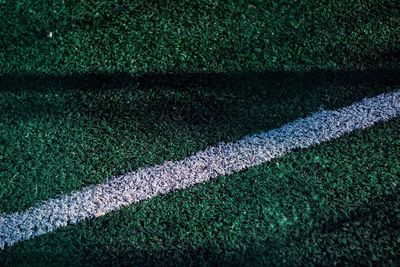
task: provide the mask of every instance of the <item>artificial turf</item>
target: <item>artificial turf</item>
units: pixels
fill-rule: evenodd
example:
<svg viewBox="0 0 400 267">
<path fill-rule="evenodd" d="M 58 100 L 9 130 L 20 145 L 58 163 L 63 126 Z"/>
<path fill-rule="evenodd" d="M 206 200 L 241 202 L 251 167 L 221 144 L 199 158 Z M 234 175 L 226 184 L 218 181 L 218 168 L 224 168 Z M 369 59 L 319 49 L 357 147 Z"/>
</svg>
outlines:
<svg viewBox="0 0 400 267">
<path fill-rule="evenodd" d="M 400 85 L 400 11 L 395 0 L 359 1 L 233 1 L 229 2 L 201 0 L 189 1 L 7 1 L 0 1 L 0 177 L 0 213 L 23 210 L 42 200 L 103 181 L 109 177 L 145 166 L 182 158 L 203 148 L 221 141 L 233 141 L 247 134 L 274 128 L 315 111 L 345 106 L 363 98 L 388 91 Z M 101 251 L 109 257 L 104 239 L 81 247 L 90 256 L 91 247 L 105 246 Z M 212 253 L 200 239 L 190 253 Z M 371 200 L 389 197 L 394 191 L 371 192 Z M 140 251 L 151 258 L 155 250 L 149 246 Z M 204 222 L 195 220 L 188 228 L 205 227 Z M 117 247 L 122 251 L 116 255 L 124 255 L 124 249 L 130 252 L 132 244 Z M 10 255 L 18 256 L 14 250 L 0 254 L 8 261 Z M 345 147 L 352 145 L 352 138 L 337 142 Z M 386 141 L 388 147 L 391 142 L 381 130 L 377 130 Z M 270 245 L 261 243 L 257 249 L 263 251 Z M 99 228 L 106 218 L 93 223 Z M 47 246 L 43 243 L 40 250 L 43 256 Z M 160 200 L 146 202 L 149 208 Z M 398 249 L 398 243 L 392 243 L 391 249 Z M 234 177 L 252 175 L 250 171 Z M 359 146 L 371 147 L 366 141 Z M 115 231 L 115 224 L 107 231 Z M 392 141 L 397 142 L 392 130 Z M 254 202 L 259 197 L 253 192 Z M 205 209 L 212 212 L 213 205 Z M 239 255 L 236 249 L 231 256 Z M 118 235 L 113 242 L 118 243 Z"/>
<path fill-rule="evenodd" d="M 388 90 L 400 84 L 399 49 L 399 22 L 396 9 L 390 1 L 376 1 L 364 6 L 360 3 L 346 1 L 293 3 L 282 1 L 263 4 L 240 2 L 232 4 L 204 1 L 162 4 L 154 2 L 138 3 L 100 1 L 73 3 L 55 2 L 50 5 L 41 1 L 6 2 L 0 6 L 2 29 L 0 60 L 0 134 L 1 147 L 0 212 L 10 212 L 24 209 L 41 200 L 95 183 L 103 181 L 111 176 L 167 160 L 179 159 L 207 146 L 222 141 L 232 141 L 244 135 L 273 128 L 323 108 L 336 108 Z M 186 61 L 179 60 L 188 53 Z M 48 32 L 53 32 L 53 37 L 47 37 Z"/>
<path fill-rule="evenodd" d="M 366 2 L 357 0 L 319 1 L 306 0 L 302 1 L 250 1 L 238 0 L 232 2 L 204 0 L 160 1 L 125 1 L 117 0 L 59 1 L 5 0 L 0 3 L 1 43 L 0 61 L 2 65 L 2 73 L 26 73 L 63 74 L 95 72 L 112 73 L 118 72 L 141 73 L 174 71 L 205 72 L 226 72 L 250 70 L 281 70 L 330 69 L 343 68 L 347 69 L 379 67 L 393 63 L 397 65 L 393 56 L 399 57 L 399 9 L 396 0 L 374 0 Z"/>
<path fill-rule="evenodd" d="M 50 234 L 18 244 L 1 252 L 1 263 L 23 265 L 154 265 L 196 265 L 200 264 L 213 265 L 227 264 L 234 265 L 331 265 L 335 264 L 384 265 L 399 265 L 400 193 L 400 138 L 400 120 L 396 119 L 367 130 L 361 130 L 334 141 L 305 150 L 301 150 L 266 164 L 183 191 L 179 191 L 131 206 L 105 216 L 62 229 Z"/>
<path fill-rule="evenodd" d="M 77 90 L 54 90 L 34 91 L 28 90 L 4 91 L 0 92 L 1 114 L 1 134 L 3 142 L 2 177 L 0 181 L 0 212 L 10 212 L 24 209 L 39 201 L 95 183 L 101 182 L 114 175 L 134 170 L 142 166 L 157 164 L 167 160 L 176 160 L 221 141 L 233 141 L 247 134 L 274 128 L 322 108 L 336 108 L 390 89 L 391 81 L 377 85 L 377 79 L 365 82 L 360 74 L 328 74 L 324 76 L 287 74 L 264 74 L 235 77 L 227 75 L 217 75 L 207 82 L 202 75 L 191 77 L 189 82 L 183 86 L 139 88 Z M 335 77 L 332 82 L 324 81 L 325 77 Z M 239 79 L 245 84 L 233 82 Z M 351 77 L 359 77 L 355 81 Z"/>
</svg>

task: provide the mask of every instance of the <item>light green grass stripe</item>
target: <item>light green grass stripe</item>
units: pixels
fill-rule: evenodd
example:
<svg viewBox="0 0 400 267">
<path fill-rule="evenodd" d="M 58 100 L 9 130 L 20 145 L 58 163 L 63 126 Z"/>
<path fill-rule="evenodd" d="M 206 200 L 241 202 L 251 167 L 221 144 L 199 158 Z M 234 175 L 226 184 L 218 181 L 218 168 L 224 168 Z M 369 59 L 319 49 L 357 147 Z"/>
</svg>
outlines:
<svg viewBox="0 0 400 267">
<path fill-rule="evenodd" d="M 283 155 L 297 148 L 304 148 L 337 138 L 352 131 L 369 127 L 380 121 L 384 121 L 400 116 L 400 90 L 363 100 L 350 106 L 334 111 L 323 111 L 316 113 L 309 117 L 285 125 L 277 129 L 245 137 L 235 143 L 221 144 L 199 152 L 183 160 L 172 162 L 166 162 L 161 165 L 140 169 L 135 172 L 112 178 L 108 182 L 87 188 L 70 194 L 46 201 L 25 211 L 1 216 L 0 221 L 0 247 L 8 245 L 53 231 L 60 227 L 76 223 L 82 220 L 99 216 L 127 205 L 178 189 L 183 189 L 222 175 L 228 175 L 246 168 L 258 165 Z"/>
</svg>

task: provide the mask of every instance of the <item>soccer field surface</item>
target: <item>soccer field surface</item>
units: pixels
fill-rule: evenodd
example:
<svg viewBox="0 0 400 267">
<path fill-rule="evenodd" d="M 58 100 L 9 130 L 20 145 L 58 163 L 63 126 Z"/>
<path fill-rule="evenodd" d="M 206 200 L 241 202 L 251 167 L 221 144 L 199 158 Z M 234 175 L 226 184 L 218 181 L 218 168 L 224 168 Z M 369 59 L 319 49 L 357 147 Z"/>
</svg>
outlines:
<svg viewBox="0 0 400 267">
<path fill-rule="evenodd" d="M 45 201 L 103 183 L 113 177 L 143 168 L 180 160 L 212 146 L 237 141 L 246 136 L 269 131 L 319 112 L 339 109 L 382 94 L 396 92 L 400 87 L 400 10 L 395 1 L 370 1 L 366 4 L 358 1 L 234 1 L 228 4 L 221 1 L 100 1 L 52 1 L 0 1 L 0 216 L 22 212 Z M 400 242 L 400 120 L 393 117 L 390 121 L 381 120 L 371 128 L 345 132 L 337 139 L 303 149 L 295 149 L 268 162 L 182 190 L 175 191 L 115 210 L 13 245 L 0 250 L 0 265 L 162 265 L 193 264 L 270 265 L 399 264 Z M 0 237 L 6 227 L 0 222 Z"/>
</svg>

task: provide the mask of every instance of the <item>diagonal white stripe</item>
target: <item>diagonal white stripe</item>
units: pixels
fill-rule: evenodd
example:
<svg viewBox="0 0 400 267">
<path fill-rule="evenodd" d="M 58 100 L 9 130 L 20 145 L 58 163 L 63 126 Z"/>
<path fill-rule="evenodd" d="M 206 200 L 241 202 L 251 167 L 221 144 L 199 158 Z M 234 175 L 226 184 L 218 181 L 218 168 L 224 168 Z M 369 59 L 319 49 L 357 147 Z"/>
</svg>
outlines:
<svg viewBox="0 0 400 267">
<path fill-rule="evenodd" d="M 75 224 L 82 220 L 99 216 L 127 205 L 167 193 L 173 190 L 186 188 L 222 175 L 228 175 L 246 168 L 264 163 L 281 156 L 296 148 L 305 148 L 340 136 L 355 130 L 369 127 L 380 121 L 384 121 L 400 116 L 400 90 L 390 93 L 363 100 L 350 106 L 334 111 L 324 111 L 318 112 L 306 118 L 295 121 L 273 130 L 245 137 L 234 143 L 222 143 L 216 146 L 208 148 L 182 160 L 173 162 L 167 161 L 161 165 L 143 168 L 136 171 L 112 178 L 108 181 L 67 195 L 45 201 L 25 211 L 11 214 L 4 214 L 0 216 L 0 247 L 10 246 L 17 242 L 48 233 L 69 224 Z"/>
</svg>

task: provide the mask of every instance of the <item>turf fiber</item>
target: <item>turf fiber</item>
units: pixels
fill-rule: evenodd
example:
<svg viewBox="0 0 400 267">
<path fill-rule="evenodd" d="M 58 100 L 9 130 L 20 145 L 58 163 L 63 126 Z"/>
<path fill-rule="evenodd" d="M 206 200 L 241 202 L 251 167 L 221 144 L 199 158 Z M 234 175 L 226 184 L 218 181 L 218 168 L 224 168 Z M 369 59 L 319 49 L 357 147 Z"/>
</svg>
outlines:
<svg viewBox="0 0 400 267">
<path fill-rule="evenodd" d="M 20 211 L 48 198 L 103 181 L 109 177 L 168 160 L 176 160 L 221 141 L 233 141 L 247 134 L 274 128 L 315 111 L 345 106 L 363 98 L 386 92 L 400 85 L 400 10 L 396 1 L 387 0 L 361 1 L 220 1 L 60 1 L 2 0 L 0 4 L 0 190 L 0 213 Z M 270 165 L 254 169 L 191 190 L 152 200 L 97 220 L 71 227 L 0 252 L 0 261 L 10 264 L 36 259 L 49 264 L 64 260 L 104 263 L 132 258 L 133 262 L 191 262 L 190 257 L 210 263 L 246 263 L 246 255 L 257 263 L 298 264 L 312 263 L 331 264 L 339 262 L 372 264 L 381 261 L 392 264 L 399 252 L 398 233 L 390 228 L 398 219 L 398 176 L 399 129 L 396 121 L 311 150 L 298 153 L 329 154 L 330 173 L 323 168 L 314 175 L 314 168 L 302 176 L 297 169 L 302 167 L 302 156 L 289 156 L 284 169 L 273 166 L 274 172 L 268 173 Z M 285 214 L 296 202 L 299 210 L 310 213 L 288 230 L 271 230 L 268 218 L 259 214 L 265 207 L 275 214 Z M 330 198 L 331 188 L 320 187 L 318 192 L 324 201 L 311 200 L 316 181 L 306 179 L 310 176 L 364 185 Z M 248 183 L 243 189 L 247 194 L 222 188 L 228 183 L 235 187 L 258 176 L 271 186 L 252 192 Z M 247 218 L 252 223 L 238 226 L 231 238 L 223 221 L 226 216 L 231 221 Z M 374 174 L 387 186 L 370 188 L 365 179 Z M 229 211 L 238 201 L 246 206 L 247 217 Z M 296 186 L 311 194 L 296 201 Z M 221 223 L 226 228 L 219 238 L 218 231 Z M 306 197 L 314 205 L 307 212 Z M 231 203 L 224 194 L 237 195 Z M 323 225 L 336 225 L 333 230 L 324 230 Z M 336 174 L 334 164 L 344 164 Z M 378 153 L 380 141 L 386 152 Z M 392 167 L 385 167 L 386 161 L 392 161 Z M 167 229 L 181 223 L 173 232 Z M 60 255 L 64 248 L 70 257 Z M 165 219 L 167 227 L 157 223 Z M 370 170 L 363 162 L 374 165 Z M 258 217 L 259 225 L 253 219 Z"/>
<path fill-rule="evenodd" d="M 307 150 L 298 151 L 268 164 L 210 182 L 185 191 L 180 191 L 144 202 L 101 217 L 59 230 L 54 233 L 18 244 L 2 252 L 2 262 L 25 265 L 47 264 L 52 265 L 149 265 L 201 264 L 214 265 L 224 264 L 243 265 L 311 265 L 355 264 L 368 265 L 374 264 L 393 265 L 398 263 L 400 207 L 399 177 L 400 143 L 398 136 L 400 129 L 400 119 L 392 121 Z"/>
</svg>

